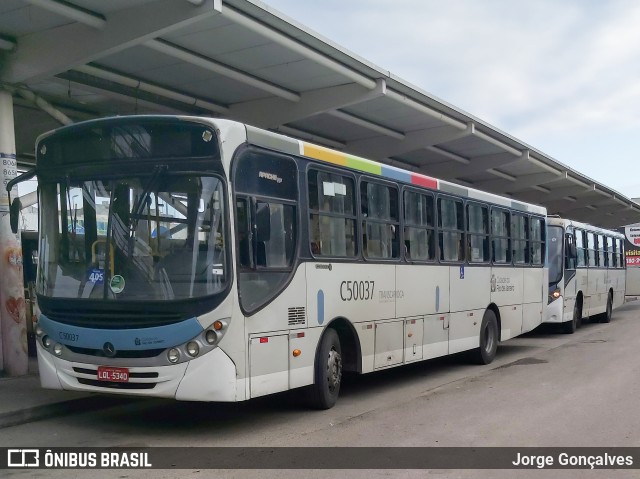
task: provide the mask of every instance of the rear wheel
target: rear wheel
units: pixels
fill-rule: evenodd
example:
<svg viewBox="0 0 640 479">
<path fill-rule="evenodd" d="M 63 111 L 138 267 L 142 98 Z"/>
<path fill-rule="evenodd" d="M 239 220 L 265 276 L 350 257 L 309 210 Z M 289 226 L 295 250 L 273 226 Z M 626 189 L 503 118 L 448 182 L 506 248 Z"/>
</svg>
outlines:
<svg viewBox="0 0 640 479">
<path fill-rule="evenodd" d="M 581 312 L 581 308 L 578 300 L 576 299 L 574 306 L 572 320 L 567 322 L 563 323 L 563 331 L 568 334 L 573 334 L 576 330 L 582 323 Z"/>
<path fill-rule="evenodd" d="M 612 294 L 613 293 L 609 292 L 607 302 L 605 313 L 601 316 L 601 322 L 605 323 L 609 323 L 611 321 L 612 315 L 612 307 L 613 299 Z"/>
<path fill-rule="evenodd" d="M 317 354 L 314 367 L 314 384 L 308 387 L 308 399 L 311 406 L 317 409 L 328 409 L 334 406 L 338 398 L 342 376 L 342 360 L 340 343 L 337 332 L 333 329 L 327 329 L 323 335 Z"/>
<path fill-rule="evenodd" d="M 478 364 L 490 364 L 494 359 L 496 354 L 499 337 L 498 334 L 498 323 L 494 312 L 490 310 L 486 310 L 481 324 L 479 340 L 480 344 L 479 348 L 472 351 L 472 360 Z"/>
</svg>

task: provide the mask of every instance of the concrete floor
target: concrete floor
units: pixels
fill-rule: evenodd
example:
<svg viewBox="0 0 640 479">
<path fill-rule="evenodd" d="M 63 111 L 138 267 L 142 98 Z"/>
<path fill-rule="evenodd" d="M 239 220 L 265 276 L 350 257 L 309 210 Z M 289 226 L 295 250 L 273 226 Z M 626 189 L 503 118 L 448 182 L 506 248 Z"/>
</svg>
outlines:
<svg viewBox="0 0 640 479">
<path fill-rule="evenodd" d="M 236 404 L 183 403 L 163 400 L 138 400 L 118 407 L 67 416 L 4 429 L 0 437 L 0 446 L 78 447 L 149 446 L 322 446 L 509 446 L 513 447 L 540 446 L 574 447 L 579 446 L 640 446 L 640 301 L 629 303 L 615 311 L 611 324 L 586 324 L 573 335 L 560 334 L 556 328 L 544 327 L 499 346 L 497 360 L 489 366 L 470 366 L 462 356 L 439 359 L 363 376 L 347 376 L 338 405 L 329 411 L 309 411 L 301 404 L 299 396 L 292 392 Z M 253 470 L 143 471 L 40 471 L 43 477 L 117 477 L 121 478 L 178 477 L 373 477 L 502 477 L 640 477 L 640 473 L 630 470 L 517 470 L 404 470 L 400 463 L 397 470 L 348 471 L 320 470 L 257 471 Z M 33 477 L 33 471 L 9 471 L 11 477 Z"/>
</svg>

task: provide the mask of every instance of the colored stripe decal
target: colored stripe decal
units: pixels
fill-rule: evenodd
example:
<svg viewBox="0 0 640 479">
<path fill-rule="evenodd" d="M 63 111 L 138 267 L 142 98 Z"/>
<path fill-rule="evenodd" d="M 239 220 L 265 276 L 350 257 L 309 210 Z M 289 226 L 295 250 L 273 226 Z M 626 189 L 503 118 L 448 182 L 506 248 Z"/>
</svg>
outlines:
<svg viewBox="0 0 640 479">
<path fill-rule="evenodd" d="M 411 182 L 414 184 L 434 189 L 438 189 L 438 183 L 437 179 L 414 173 L 411 176 Z"/>
<path fill-rule="evenodd" d="M 416 173 L 412 173 L 392 166 L 383 164 L 352 155 L 349 155 L 305 142 L 301 142 L 301 152 L 303 156 L 350 168 L 356 170 L 390 179 L 404 182 L 433 189 L 438 189 L 439 185 L 436 179 Z"/>
<path fill-rule="evenodd" d="M 303 143 L 303 154 L 308 157 L 335 164 L 342 166 L 347 166 L 347 160 L 344 154 L 314 145 Z"/>
<path fill-rule="evenodd" d="M 382 169 L 381 164 L 364 159 L 359 157 L 351 156 L 347 156 L 347 161 L 346 166 L 350 168 L 369 173 L 380 176 L 382 175 Z"/>
</svg>

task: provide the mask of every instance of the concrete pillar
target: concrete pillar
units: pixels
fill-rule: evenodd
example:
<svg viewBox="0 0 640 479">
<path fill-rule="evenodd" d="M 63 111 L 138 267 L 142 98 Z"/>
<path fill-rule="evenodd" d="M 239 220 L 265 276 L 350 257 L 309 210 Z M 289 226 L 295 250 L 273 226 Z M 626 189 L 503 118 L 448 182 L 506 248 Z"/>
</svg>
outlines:
<svg viewBox="0 0 640 479">
<path fill-rule="evenodd" d="M 8 376 L 18 376 L 28 374 L 27 336 L 23 277 L 22 252 L 20 234 L 13 234 L 10 227 L 9 216 L 9 204 L 6 183 L 17 176 L 17 169 L 12 95 L 7 92 L 0 90 L 0 263 L 0 367 Z M 13 188 L 12 198 L 17 197 L 17 189 Z"/>
</svg>

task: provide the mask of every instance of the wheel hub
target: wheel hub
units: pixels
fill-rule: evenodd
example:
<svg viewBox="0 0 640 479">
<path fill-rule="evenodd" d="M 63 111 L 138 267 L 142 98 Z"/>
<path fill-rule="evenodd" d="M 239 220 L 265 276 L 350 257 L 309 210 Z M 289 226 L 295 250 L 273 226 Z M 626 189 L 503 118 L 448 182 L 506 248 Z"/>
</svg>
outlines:
<svg viewBox="0 0 640 479">
<path fill-rule="evenodd" d="M 341 364 L 341 356 L 335 349 L 331 349 L 328 356 L 327 369 L 327 379 L 329 390 L 333 392 L 340 384 L 342 371 Z"/>
</svg>

